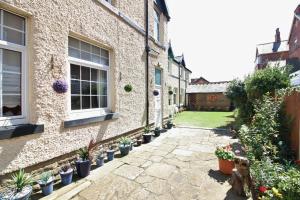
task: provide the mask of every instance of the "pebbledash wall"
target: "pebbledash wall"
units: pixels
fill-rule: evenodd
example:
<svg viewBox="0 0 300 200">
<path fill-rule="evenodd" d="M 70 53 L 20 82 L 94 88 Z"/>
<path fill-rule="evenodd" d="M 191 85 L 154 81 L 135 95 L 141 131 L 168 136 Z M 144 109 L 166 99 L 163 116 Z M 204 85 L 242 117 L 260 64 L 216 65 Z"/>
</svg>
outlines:
<svg viewBox="0 0 300 200">
<path fill-rule="evenodd" d="M 40 0 L 36 1 L 28 0 L 5 0 L 0 2 L 1 9 L 18 15 L 26 19 L 26 35 L 24 59 L 25 70 L 23 75 L 25 84 L 21 88 L 25 90 L 24 95 L 24 116 L 22 123 L 40 125 L 44 130 L 40 133 L 0 140 L 0 176 L 22 168 L 29 167 L 74 151 L 88 144 L 91 137 L 95 138 L 98 142 L 112 138 L 143 127 L 146 120 L 145 93 L 145 20 L 144 1 L 118 0 L 112 1 L 113 6 L 104 0 Z M 71 88 L 67 93 L 59 94 L 53 90 L 52 85 L 55 80 L 62 79 L 67 81 L 70 87 L 70 59 L 68 51 L 69 37 L 79 40 L 109 51 L 108 82 L 108 109 L 102 109 L 96 112 L 71 112 Z M 165 82 L 167 75 L 168 58 L 166 48 L 163 46 L 167 44 L 167 17 L 160 11 L 160 42 L 151 37 L 150 45 L 153 50 L 150 53 L 150 77 L 149 81 L 150 123 L 154 122 L 154 102 L 153 91 L 155 87 L 155 68 L 160 68 L 162 72 L 162 103 L 163 117 L 168 117 L 168 92 Z M 110 117 L 114 119 L 80 125 L 80 120 L 89 117 L 98 117 L 93 119 L 98 121 L 100 111 L 103 119 Z M 153 12 L 155 5 L 153 1 L 149 0 L 150 35 L 153 35 L 154 25 Z M 1 128 L 7 127 L 18 122 L 6 119 Z M 126 93 L 123 88 L 127 84 L 131 84 L 133 89 L 132 93 Z M 106 113 L 114 113 L 107 117 Z"/>
</svg>

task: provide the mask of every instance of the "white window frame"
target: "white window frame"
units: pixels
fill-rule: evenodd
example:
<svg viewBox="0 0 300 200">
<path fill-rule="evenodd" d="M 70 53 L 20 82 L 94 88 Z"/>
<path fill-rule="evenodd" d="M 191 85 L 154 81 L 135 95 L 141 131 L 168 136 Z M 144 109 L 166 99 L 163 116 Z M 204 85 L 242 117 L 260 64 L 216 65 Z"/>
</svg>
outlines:
<svg viewBox="0 0 300 200">
<path fill-rule="evenodd" d="M 22 114 L 18 116 L 4 117 L 0 117 L 0 127 L 5 126 L 9 126 L 13 125 L 24 124 L 28 122 L 28 84 L 27 76 L 28 72 L 27 65 L 27 46 L 28 36 L 27 32 L 28 28 L 28 22 L 27 18 L 18 14 L 1 8 L 1 20 L 3 20 L 3 10 L 10 13 L 20 17 L 24 18 L 25 22 L 25 37 L 24 46 L 8 42 L 0 39 L 0 49 L 4 49 L 5 49 L 22 53 L 21 54 L 21 110 Z M 0 71 L 2 74 L 2 52 L 4 51 L 0 50 Z M 0 92 L 2 96 L 2 76 L 0 76 L 1 81 L 0 82 Z M 1 34 L 3 34 L 3 26 L 1 26 Z M 1 113 L 2 111 L 2 105 L 0 105 L 0 110 Z M 1 21 L 1 24 L 3 24 L 3 21 Z M 2 100 L 0 103 L 1 104 Z"/>
<path fill-rule="evenodd" d="M 161 19 L 160 12 L 156 9 L 154 9 L 154 29 L 153 31 L 154 39 L 159 42 L 161 38 L 160 30 L 161 28 L 160 29 L 161 24 L 159 23 L 161 23 Z M 155 33 L 155 27 L 158 25 L 157 35 L 155 35 L 156 31 Z M 158 20 L 156 19 L 156 15 L 158 16 Z"/>
<path fill-rule="evenodd" d="M 77 40 L 81 41 L 108 51 L 109 55 L 108 57 L 109 61 L 109 66 L 92 62 L 69 56 L 68 57 L 69 64 L 67 65 L 69 66 L 67 72 L 67 80 L 70 87 L 69 86 L 68 95 L 68 103 L 67 101 L 68 107 L 68 119 L 80 119 L 105 115 L 108 113 L 111 113 L 111 86 L 110 88 L 111 80 L 110 68 L 111 62 L 111 57 L 110 52 L 109 50 L 104 48 L 75 37 L 69 36 Z M 86 67 L 91 68 L 98 70 L 102 70 L 107 72 L 107 107 L 105 108 L 96 108 L 86 109 L 76 110 L 72 110 L 71 105 L 71 66 L 72 64 Z"/>
</svg>

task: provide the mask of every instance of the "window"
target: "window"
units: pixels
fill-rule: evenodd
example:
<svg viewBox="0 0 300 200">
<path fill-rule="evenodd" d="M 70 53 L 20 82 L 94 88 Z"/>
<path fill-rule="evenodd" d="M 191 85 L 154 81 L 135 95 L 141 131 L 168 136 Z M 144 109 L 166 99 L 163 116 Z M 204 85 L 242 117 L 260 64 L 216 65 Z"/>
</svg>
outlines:
<svg viewBox="0 0 300 200">
<path fill-rule="evenodd" d="M 87 110 L 104 108 L 108 108 L 108 87 L 109 65 L 109 53 L 108 51 L 98 47 L 76 39 L 69 37 L 69 49 L 71 80 L 71 111 L 82 110 Z"/>
<path fill-rule="evenodd" d="M 157 85 L 161 86 L 161 70 L 156 68 L 155 71 L 155 85 Z"/>
<path fill-rule="evenodd" d="M 112 4 L 112 0 L 104 0 L 107 2 L 111 4 Z"/>
<path fill-rule="evenodd" d="M 160 17 L 159 13 L 155 10 L 154 11 L 154 38 L 158 41 L 160 41 Z"/>
<path fill-rule="evenodd" d="M 25 18 L 16 15 L 11 13 L 4 10 L 0 10 L 0 31 L 0 75 L 0 114 L 0 118 L 4 119 L 16 117 L 25 116 L 25 62 L 24 62 L 26 46 L 25 45 Z"/>
</svg>

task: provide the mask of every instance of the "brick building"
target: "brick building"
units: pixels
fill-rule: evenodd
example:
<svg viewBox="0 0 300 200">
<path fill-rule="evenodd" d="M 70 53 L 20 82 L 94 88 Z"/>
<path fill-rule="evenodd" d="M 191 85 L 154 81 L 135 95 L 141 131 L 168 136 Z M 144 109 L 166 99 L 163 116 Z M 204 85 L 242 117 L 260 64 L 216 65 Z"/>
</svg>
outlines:
<svg viewBox="0 0 300 200">
<path fill-rule="evenodd" d="M 212 82 L 201 84 L 190 84 L 187 89 L 188 101 L 188 106 L 189 110 L 198 111 L 206 110 L 209 111 L 229 111 L 231 108 L 231 103 L 229 99 L 224 95 L 229 84 L 229 82 Z"/>
<path fill-rule="evenodd" d="M 275 41 L 270 43 L 266 43 L 257 45 L 256 52 L 255 65 L 255 69 L 262 69 L 268 66 L 284 66 L 286 65 L 289 54 L 289 52 L 288 41 L 284 40 L 282 42 L 279 29 L 277 27 L 275 37 Z"/>
</svg>

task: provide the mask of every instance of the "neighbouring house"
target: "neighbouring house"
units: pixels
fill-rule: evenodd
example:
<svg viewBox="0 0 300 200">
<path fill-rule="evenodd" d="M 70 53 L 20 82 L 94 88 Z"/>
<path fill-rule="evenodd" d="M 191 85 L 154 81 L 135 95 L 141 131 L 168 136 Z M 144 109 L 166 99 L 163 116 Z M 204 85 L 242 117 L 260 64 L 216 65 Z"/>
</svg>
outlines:
<svg viewBox="0 0 300 200">
<path fill-rule="evenodd" d="M 225 95 L 226 90 L 230 82 L 226 81 L 222 81 L 224 82 L 214 82 L 195 84 L 191 84 L 187 87 L 188 105 L 188 109 L 194 111 L 228 111 L 232 109 L 232 105 L 231 102 Z"/>
<path fill-rule="evenodd" d="M 143 130 L 148 120 L 150 125 L 162 126 L 162 121 L 168 117 L 168 88 L 166 83 L 169 77 L 168 70 L 168 45 L 167 24 L 170 19 L 165 0 L 148 0 L 148 11 L 146 13 L 147 3 L 143 1 L 103 0 L 74 0 L 38 1 L 24 0 L 22 1 L 0 1 L 0 66 L 1 70 L 0 113 L 0 176 L 22 168 L 34 169 L 53 163 L 86 145 L 92 137 L 98 142 L 114 140 L 123 135 L 131 135 Z M 127 83 L 131 85 L 133 89 L 129 94 L 123 88 Z M 158 90 L 160 95 L 154 96 L 153 90 Z M 144 45 L 147 40 L 149 45 Z"/>
<path fill-rule="evenodd" d="M 198 78 L 191 79 L 191 83 L 189 84 L 205 84 L 209 83 L 209 81 L 202 77 Z"/>
<path fill-rule="evenodd" d="M 192 71 L 190 70 L 186 67 L 186 63 L 184 57 L 184 55 L 180 56 L 174 56 L 174 53 L 171 44 L 171 42 L 169 42 L 168 55 L 168 78 L 167 83 L 168 91 L 170 92 L 169 95 L 168 101 L 170 113 L 171 115 L 175 112 L 181 107 L 186 107 L 187 98 L 186 93 L 186 89 L 189 83 Z"/>
<path fill-rule="evenodd" d="M 256 49 L 255 68 L 257 70 L 262 69 L 268 66 L 284 66 L 287 64 L 287 60 L 289 55 L 289 50 L 288 41 L 284 40 L 281 40 L 280 32 L 278 28 L 277 27 L 275 37 L 275 41 L 270 43 L 266 43 L 257 45 Z"/>
</svg>

